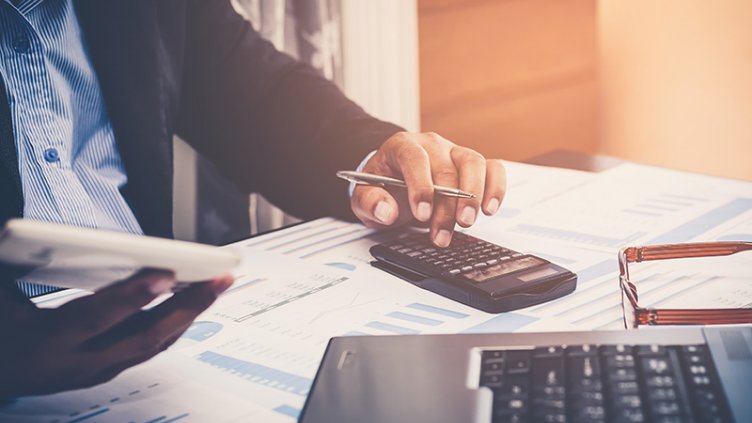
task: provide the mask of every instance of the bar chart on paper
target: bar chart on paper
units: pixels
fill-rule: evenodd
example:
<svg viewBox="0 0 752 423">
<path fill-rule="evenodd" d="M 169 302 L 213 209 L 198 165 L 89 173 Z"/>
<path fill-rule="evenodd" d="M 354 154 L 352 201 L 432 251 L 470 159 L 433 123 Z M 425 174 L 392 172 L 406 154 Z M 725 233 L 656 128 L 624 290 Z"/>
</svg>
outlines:
<svg viewBox="0 0 752 423">
<path fill-rule="evenodd" d="M 236 274 L 237 281 L 208 311 L 199 317 L 172 349 L 142 367 L 138 367 L 97 388 L 44 397 L 24 398 L 0 409 L 0 421 L 58 423 L 113 421 L 162 423 L 259 421 L 268 422 L 291 422 L 297 419 L 329 339 L 333 336 L 365 336 L 473 332 L 504 332 L 557 329 L 559 325 L 582 329 L 607 329 L 621 327 L 616 250 L 627 244 L 708 240 L 752 240 L 752 184 L 633 165 L 620 166 L 598 175 L 519 165 L 509 165 L 510 193 L 497 217 L 482 217 L 468 233 L 514 249 L 539 255 L 578 273 L 578 289 L 561 299 L 514 312 L 495 315 L 483 313 L 416 287 L 370 266 L 369 246 L 393 238 L 398 231 L 377 232 L 357 224 L 323 218 L 228 246 L 239 249 L 246 260 Z M 718 280 L 715 274 L 687 267 L 660 268 L 646 263 L 639 275 L 640 299 L 660 307 L 677 302 L 691 307 L 696 301 L 721 307 L 752 307 L 752 290 L 744 283 L 728 284 L 709 290 Z M 742 281 L 748 282 L 748 273 L 742 272 Z"/>
<path fill-rule="evenodd" d="M 67 392 L 54 395 L 22 398 L 0 409 L 0 421 L 19 423 L 83 423 L 106 422 L 141 422 L 156 423 L 220 421 L 234 421 L 238 419 L 258 419 L 271 422 L 270 412 L 253 404 L 205 387 L 175 372 L 165 370 L 165 366 L 146 365 L 127 372 L 115 380 L 93 389 Z"/>
<path fill-rule="evenodd" d="M 256 383 L 304 397 L 308 394 L 310 387 L 312 383 L 312 379 L 303 377 L 277 369 L 248 361 L 238 359 L 214 352 L 210 351 L 206 351 L 195 357 L 200 361 L 247 380 L 252 383 Z"/>
</svg>

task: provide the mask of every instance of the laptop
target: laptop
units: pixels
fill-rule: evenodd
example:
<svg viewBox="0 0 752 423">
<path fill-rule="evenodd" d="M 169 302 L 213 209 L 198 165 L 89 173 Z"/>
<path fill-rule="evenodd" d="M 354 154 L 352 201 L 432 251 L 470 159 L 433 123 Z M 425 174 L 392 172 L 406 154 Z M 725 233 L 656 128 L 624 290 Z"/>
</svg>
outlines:
<svg viewBox="0 0 752 423">
<path fill-rule="evenodd" d="M 301 423 L 487 422 L 752 422 L 752 325 L 699 328 L 653 328 L 629 331 L 606 331 L 539 333 L 377 336 L 344 337 L 333 338 L 330 342 L 301 415 Z"/>
</svg>

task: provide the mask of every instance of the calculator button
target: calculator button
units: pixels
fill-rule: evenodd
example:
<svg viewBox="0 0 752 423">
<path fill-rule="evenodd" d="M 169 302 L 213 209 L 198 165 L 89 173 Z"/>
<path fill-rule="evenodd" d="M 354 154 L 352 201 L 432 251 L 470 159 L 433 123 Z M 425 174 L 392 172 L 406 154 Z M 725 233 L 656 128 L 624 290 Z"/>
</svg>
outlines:
<svg viewBox="0 0 752 423">
<path fill-rule="evenodd" d="M 460 273 L 462 271 L 459 269 L 453 269 L 449 271 L 449 274 L 452 275 L 456 275 Z"/>
<path fill-rule="evenodd" d="M 497 264 L 500 261 L 497 259 L 493 259 L 489 260 L 485 263 L 488 264 L 490 266 Z"/>
<path fill-rule="evenodd" d="M 407 252 L 407 256 L 415 258 L 416 257 L 422 257 L 423 255 L 424 254 L 420 251 L 413 251 L 408 253 Z"/>
<path fill-rule="evenodd" d="M 462 273 L 463 272 L 467 272 L 473 269 L 473 267 L 471 266 L 465 266 L 461 268 Z"/>
</svg>

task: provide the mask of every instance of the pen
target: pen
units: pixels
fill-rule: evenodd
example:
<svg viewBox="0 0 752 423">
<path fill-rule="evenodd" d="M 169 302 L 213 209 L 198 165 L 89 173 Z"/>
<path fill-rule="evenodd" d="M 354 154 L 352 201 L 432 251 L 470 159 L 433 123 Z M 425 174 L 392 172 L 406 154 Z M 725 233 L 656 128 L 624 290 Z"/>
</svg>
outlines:
<svg viewBox="0 0 752 423">
<path fill-rule="evenodd" d="M 386 186 L 386 185 L 405 188 L 407 187 L 406 183 L 402 180 L 394 178 L 362 172 L 350 171 L 339 171 L 335 174 L 340 178 L 357 184 L 381 186 Z M 443 196 L 461 198 L 475 198 L 474 194 L 465 192 L 456 188 L 434 185 L 434 192 Z"/>
</svg>

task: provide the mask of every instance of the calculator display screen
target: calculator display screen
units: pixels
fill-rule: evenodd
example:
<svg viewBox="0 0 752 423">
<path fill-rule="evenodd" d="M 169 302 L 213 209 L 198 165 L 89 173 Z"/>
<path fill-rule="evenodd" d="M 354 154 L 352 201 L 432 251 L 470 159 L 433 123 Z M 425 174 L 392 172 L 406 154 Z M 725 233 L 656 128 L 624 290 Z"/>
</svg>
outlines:
<svg viewBox="0 0 752 423">
<path fill-rule="evenodd" d="M 548 263 L 547 262 L 534 256 L 524 256 L 514 260 L 503 261 L 495 265 L 465 273 L 464 276 L 474 282 L 478 283 L 482 282 L 515 272 Z"/>
</svg>

